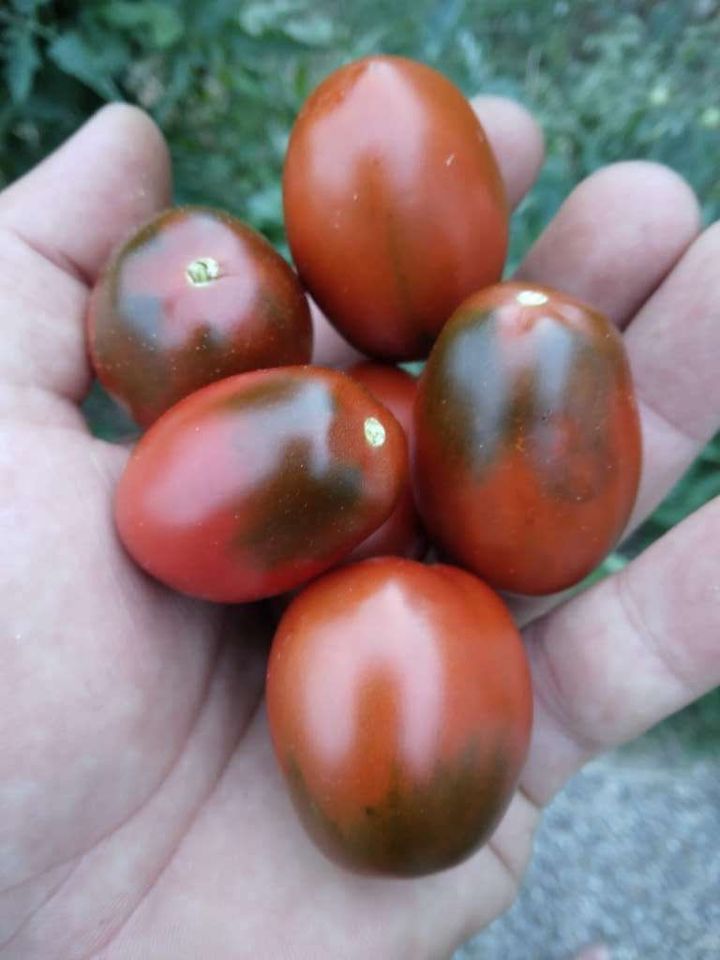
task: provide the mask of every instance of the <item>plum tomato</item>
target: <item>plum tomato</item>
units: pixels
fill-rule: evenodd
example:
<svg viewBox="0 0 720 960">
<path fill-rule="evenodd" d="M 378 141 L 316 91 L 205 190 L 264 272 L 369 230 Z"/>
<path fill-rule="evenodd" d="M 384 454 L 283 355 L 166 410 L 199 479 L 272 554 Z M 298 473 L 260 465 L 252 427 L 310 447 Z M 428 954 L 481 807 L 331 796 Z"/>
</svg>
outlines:
<svg viewBox="0 0 720 960">
<path fill-rule="evenodd" d="M 385 523 L 352 551 L 346 560 L 355 561 L 375 556 L 396 555 L 419 558 L 425 549 L 425 538 L 415 505 L 411 485 L 408 480 L 392 513 Z M 361 384 L 392 413 L 405 432 L 410 453 L 412 450 L 413 414 L 417 380 L 409 374 L 396 366 L 369 362 L 360 362 L 347 370 L 348 376 Z"/>
<path fill-rule="evenodd" d="M 308 363 L 312 349 L 312 330 L 308 302 L 292 269 L 263 236 L 225 212 L 201 207 L 186 207 L 164 211 L 136 233 L 110 260 L 91 295 L 88 316 L 89 348 L 97 376 L 106 389 L 127 408 L 140 426 L 147 426 L 185 395 L 218 379 L 255 369 Z"/>
<path fill-rule="evenodd" d="M 460 306 L 439 337 L 419 382 L 416 403 L 416 445 L 414 476 L 418 507 L 430 535 L 457 562 L 478 574 L 495 588 L 528 595 L 546 594 L 571 586 L 591 571 L 614 545 L 626 525 L 635 500 L 641 464 L 641 435 L 630 371 L 621 335 L 604 316 L 568 295 L 537 285 L 505 283 L 477 293 Z"/>
<path fill-rule="evenodd" d="M 338 69 L 322 82 L 303 106 L 291 133 L 283 176 L 284 212 L 290 248 L 302 280 L 328 318 L 351 343 L 365 353 L 390 360 L 423 358 L 452 311 L 473 291 L 499 280 L 507 251 L 508 207 L 497 164 L 481 125 L 464 95 L 440 73 L 422 64 L 395 56 L 371 56 Z"/>
<path fill-rule="evenodd" d="M 290 590 L 333 565 L 386 520 L 408 480 L 406 442 L 399 423 L 367 391 L 342 373 L 313 367 L 287 367 L 236 375 L 204 388 L 181 401 L 156 422 L 138 443 L 119 482 L 115 508 L 117 530 L 127 550 L 141 567 L 175 590 L 210 600 L 232 602 L 256 600 Z"/>
<path fill-rule="evenodd" d="M 532 697 L 526 653 L 515 625 L 501 599 L 477 577 L 456 568 L 391 557 L 371 559 L 330 572 L 304 589 L 288 608 L 280 622 L 271 649 L 266 686 L 268 717 L 274 748 L 298 814 L 312 838 L 329 857 L 359 871 L 399 876 L 419 875 L 450 867 L 467 857 L 490 836 L 512 797 L 526 756 L 532 717 Z"/>
</svg>

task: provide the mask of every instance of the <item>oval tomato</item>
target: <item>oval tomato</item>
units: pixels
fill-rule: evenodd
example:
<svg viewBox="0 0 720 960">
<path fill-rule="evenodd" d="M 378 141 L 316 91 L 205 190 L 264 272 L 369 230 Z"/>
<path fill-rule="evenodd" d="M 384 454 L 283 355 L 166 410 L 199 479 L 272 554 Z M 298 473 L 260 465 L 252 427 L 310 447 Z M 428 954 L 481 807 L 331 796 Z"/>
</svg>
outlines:
<svg viewBox="0 0 720 960">
<path fill-rule="evenodd" d="M 414 502 L 410 480 L 404 488 L 390 517 L 364 541 L 352 550 L 347 560 L 356 561 L 376 556 L 395 555 L 420 558 L 425 546 L 425 539 Z M 392 413 L 405 432 L 409 451 L 412 451 L 414 430 L 413 413 L 417 381 L 406 372 L 394 366 L 368 362 L 361 362 L 348 369 L 348 375 L 363 386 Z"/>
<path fill-rule="evenodd" d="M 469 856 L 489 836 L 511 799 L 526 755 L 531 724 L 532 700 L 527 660 L 519 634 L 501 600 L 475 576 L 449 566 L 430 566 L 398 558 L 379 558 L 335 570 L 308 586 L 291 604 L 280 623 L 272 645 L 267 678 L 267 708 L 274 747 L 295 806 L 311 836 L 328 856 L 358 870 L 401 876 L 419 875 L 448 867 Z"/>
<path fill-rule="evenodd" d="M 118 486 L 115 521 L 122 541 L 139 565 L 172 588 L 211 600 L 233 602 L 254 600 L 290 590 L 334 564 L 387 518 L 407 480 L 406 441 L 395 419 L 361 387 L 341 373 L 312 367 L 290 367 L 238 375 L 209 386 L 180 402 L 155 423 L 136 446 Z"/>
<path fill-rule="evenodd" d="M 95 369 L 103 386 L 125 406 L 140 425 L 147 426 L 182 397 L 214 381 L 241 372 L 263 368 L 308 363 L 312 348 L 312 328 L 307 300 L 292 269 L 261 235 L 226 213 L 206 208 L 189 207 L 164 211 L 144 227 L 112 257 L 91 295 L 88 318 L 89 346 Z"/>
<path fill-rule="evenodd" d="M 639 422 L 628 363 L 620 334 L 602 315 L 565 294 L 533 285 L 506 282 L 467 299 L 439 336 L 419 383 L 416 406 L 416 452 L 414 472 L 418 506 L 430 534 L 455 559 L 498 588 L 525 594 L 545 594 L 569 587 L 590 572 L 613 546 L 629 518 L 638 486 L 641 457 Z"/>
<path fill-rule="evenodd" d="M 463 94 L 436 70 L 400 57 L 373 56 L 340 68 L 323 82 L 303 106 L 291 134 L 283 176 L 285 220 L 292 254 L 304 283 L 332 323 L 362 352 L 391 359 L 425 357 L 439 330 L 459 303 L 474 290 L 498 280 L 505 260 L 508 230 L 507 204 L 497 165 L 480 123 Z"/>
</svg>

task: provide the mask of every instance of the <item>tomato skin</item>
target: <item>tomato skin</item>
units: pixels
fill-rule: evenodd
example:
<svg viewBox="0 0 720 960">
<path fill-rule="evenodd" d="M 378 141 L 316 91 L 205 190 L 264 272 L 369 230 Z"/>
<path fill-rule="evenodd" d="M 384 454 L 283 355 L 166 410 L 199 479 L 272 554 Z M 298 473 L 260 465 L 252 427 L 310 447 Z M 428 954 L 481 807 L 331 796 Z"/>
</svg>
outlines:
<svg viewBox="0 0 720 960">
<path fill-rule="evenodd" d="M 138 564 L 162 582 L 184 593 L 220 602 L 243 602 L 271 596 L 296 587 L 331 566 L 387 519 L 408 477 L 406 444 L 400 425 L 365 390 L 341 373 L 312 367 L 287 367 L 238 375 L 210 385 L 186 398 L 160 418 L 137 444 L 117 489 L 115 516 L 120 539 Z"/>
<path fill-rule="evenodd" d="M 112 257 L 91 294 L 88 316 L 89 349 L 97 375 L 104 387 L 126 407 L 141 426 L 146 426 L 186 395 L 214 381 L 238 373 L 262 368 L 309 363 L 312 350 L 312 328 L 308 302 L 292 269 L 259 233 L 222 211 L 198 206 L 166 210 L 142 228 Z M 208 277 L 213 267 L 212 258 L 218 277 Z"/>
<path fill-rule="evenodd" d="M 415 359 L 424 357 L 447 318 L 467 295 L 500 279 L 507 249 L 508 208 L 497 164 L 480 123 L 462 93 L 441 74 L 427 66 L 400 57 L 372 56 L 340 68 L 323 81 L 303 106 L 290 137 L 283 178 L 285 220 L 292 255 L 306 287 L 338 330 L 364 353 L 387 359 Z"/>
<path fill-rule="evenodd" d="M 414 502 L 410 479 L 404 488 L 390 517 L 375 531 L 349 554 L 347 561 L 357 561 L 375 556 L 396 555 L 419 559 L 424 552 L 426 540 Z M 350 367 L 347 372 L 352 379 L 361 384 L 390 411 L 403 429 L 407 438 L 409 451 L 412 455 L 414 428 L 413 415 L 417 381 L 409 374 L 394 366 L 370 362 L 361 362 Z"/>
<path fill-rule="evenodd" d="M 640 426 L 629 367 L 620 333 L 602 315 L 567 295 L 536 285 L 506 282 L 470 297 L 450 320 L 434 348 L 419 383 L 416 404 L 416 445 L 414 476 L 418 507 L 430 534 L 455 561 L 478 574 L 495 588 L 528 595 L 548 594 L 573 585 L 591 571 L 614 545 L 627 523 L 636 496 L 641 464 Z"/>
<path fill-rule="evenodd" d="M 488 838 L 512 797 L 527 751 L 532 715 L 532 698 L 527 658 L 517 630 L 498 595 L 471 574 L 445 565 L 429 566 L 401 558 L 378 558 L 335 570 L 311 584 L 293 601 L 280 622 L 271 650 L 266 687 L 269 722 L 274 747 L 296 808 L 308 832 L 329 857 L 359 871 L 402 876 L 422 875 L 460 863 Z"/>
</svg>

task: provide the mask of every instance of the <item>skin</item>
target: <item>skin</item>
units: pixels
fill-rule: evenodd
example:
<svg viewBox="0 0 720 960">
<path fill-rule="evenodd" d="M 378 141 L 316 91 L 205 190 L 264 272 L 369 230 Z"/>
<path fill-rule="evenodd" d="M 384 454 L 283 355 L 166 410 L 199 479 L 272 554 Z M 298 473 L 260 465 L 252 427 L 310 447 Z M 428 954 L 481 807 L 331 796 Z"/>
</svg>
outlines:
<svg viewBox="0 0 720 960">
<path fill-rule="evenodd" d="M 106 389 L 125 405 L 138 424 L 147 427 L 184 396 L 216 380 L 255 369 L 308 363 L 312 352 L 312 329 L 308 303 L 293 271 L 263 236 L 226 213 L 199 206 L 166 210 L 143 227 L 113 255 L 94 288 L 88 308 L 88 342 L 95 371 Z"/>
<path fill-rule="evenodd" d="M 538 284 L 504 283 L 475 294 L 462 304 L 441 333 L 420 379 L 416 409 L 416 456 L 414 473 L 418 506 L 435 542 L 457 561 L 498 589 L 523 594 L 548 594 L 567 588 L 586 576 L 612 548 L 624 529 L 633 507 L 640 475 L 641 443 L 637 406 L 622 338 L 607 318 L 571 297 Z"/>
<path fill-rule="evenodd" d="M 341 333 L 364 353 L 387 359 L 423 358 L 451 312 L 467 295 L 499 279 L 505 259 L 508 229 L 507 201 L 495 159 L 483 129 L 461 92 L 433 68 L 398 57 L 373 56 L 340 68 L 321 83 L 302 108 L 291 134 L 283 177 L 285 221 L 292 255 L 305 285 Z"/>
<path fill-rule="evenodd" d="M 541 809 L 571 774 L 596 753 L 632 738 L 720 683 L 720 608 L 715 590 L 720 559 L 720 502 L 709 503 L 617 575 L 530 621 L 524 633 L 533 675 L 535 710 L 530 752 L 515 797 L 488 844 L 462 865 L 430 877 L 402 881 L 358 876 L 331 864 L 309 842 L 292 809 L 271 750 L 262 698 L 267 638 L 254 609 L 221 609 L 168 592 L 138 570 L 116 541 L 111 500 L 129 451 L 91 438 L 76 407 L 90 384 L 84 330 L 88 291 L 114 245 L 169 202 L 168 152 L 150 121 L 135 109 L 116 105 L 101 112 L 64 147 L 0 196 L 0 475 L 3 533 L 1 598 L 0 910 L 1 960 L 128 960 L 132 957 L 232 960 L 242 957 L 368 960 L 437 960 L 508 907 L 517 893 Z M 575 189 L 520 267 L 523 281 L 546 283 L 594 304 L 624 331 L 643 423 L 644 473 L 630 528 L 649 513 L 716 429 L 720 417 L 719 226 L 700 232 L 696 200 L 680 177 L 652 163 L 624 163 L 601 170 Z M 485 98 L 476 104 L 498 155 L 510 198 L 518 202 L 542 162 L 538 129 L 520 106 Z M 319 349 L 345 356 L 336 339 L 331 348 L 319 323 Z"/>
<path fill-rule="evenodd" d="M 533 709 L 529 670 L 519 633 L 502 601 L 482 582 L 464 571 L 443 565 L 429 566 L 401 558 L 384 557 L 345 567 L 314 582 L 291 603 L 275 634 L 268 670 L 266 694 L 271 736 L 294 802 L 306 828 L 329 857 L 360 871 L 399 876 L 418 876 L 452 866 L 469 856 L 491 833 L 512 797 L 527 751 Z"/>
<path fill-rule="evenodd" d="M 415 505 L 410 482 L 402 492 L 390 517 L 375 531 L 352 551 L 348 559 L 361 560 L 376 556 L 396 555 L 419 559 L 426 548 L 426 540 Z M 414 433 L 413 414 L 416 389 L 416 380 L 406 372 L 390 365 L 367 362 L 359 362 L 348 369 L 348 375 L 361 384 L 389 410 L 402 427 L 408 442 L 409 455 L 412 455 Z"/>
<path fill-rule="evenodd" d="M 118 486 L 115 513 L 119 537 L 137 563 L 164 583 L 181 592 L 209 600 L 237 603 L 266 598 L 293 589 L 336 563 L 388 517 L 408 480 L 406 440 L 400 426 L 372 396 L 343 373 L 307 366 L 258 371 L 227 378 L 189 396 L 162 417 L 137 445 Z"/>
</svg>

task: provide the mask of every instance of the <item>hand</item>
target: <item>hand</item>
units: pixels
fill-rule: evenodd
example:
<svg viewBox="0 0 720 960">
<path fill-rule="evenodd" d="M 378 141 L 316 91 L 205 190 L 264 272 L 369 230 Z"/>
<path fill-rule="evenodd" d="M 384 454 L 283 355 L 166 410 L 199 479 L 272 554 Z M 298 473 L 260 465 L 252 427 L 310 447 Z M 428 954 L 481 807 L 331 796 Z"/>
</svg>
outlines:
<svg viewBox="0 0 720 960">
<path fill-rule="evenodd" d="M 166 147 L 148 118 L 131 107 L 107 107 L 60 150 L 0 197 L 0 469 L 1 589 L 0 960 L 171 958 L 177 960 L 439 958 L 503 911 L 516 895 L 541 807 L 588 757 L 636 735 L 720 682 L 720 503 L 708 504 L 619 574 L 530 623 L 526 631 L 536 687 L 536 720 L 531 754 L 519 791 L 491 844 L 458 868 L 424 879 L 402 882 L 355 876 L 326 862 L 307 841 L 292 812 L 271 754 L 263 708 L 264 627 L 251 610 L 230 612 L 172 594 L 143 575 L 122 552 L 112 527 L 111 496 L 128 451 L 91 438 L 77 407 L 89 384 L 83 320 L 88 289 L 113 244 L 170 198 Z M 698 208 L 690 191 L 674 173 L 653 164 L 624 163 L 599 171 L 576 189 L 521 266 L 520 276 L 563 288 L 604 310 L 625 330 L 643 415 L 646 463 L 634 524 L 658 502 L 717 427 L 720 398 L 719 225 L 698 238 Z M 541 162 L 541 138 L 525 111 L 506 101 L 486 98 L 476 103 L 498 154 L 513 202 L 527 190 Z M 321 332 L 321 348 L 339 357 L 344 348 Z"/>
</svg>

